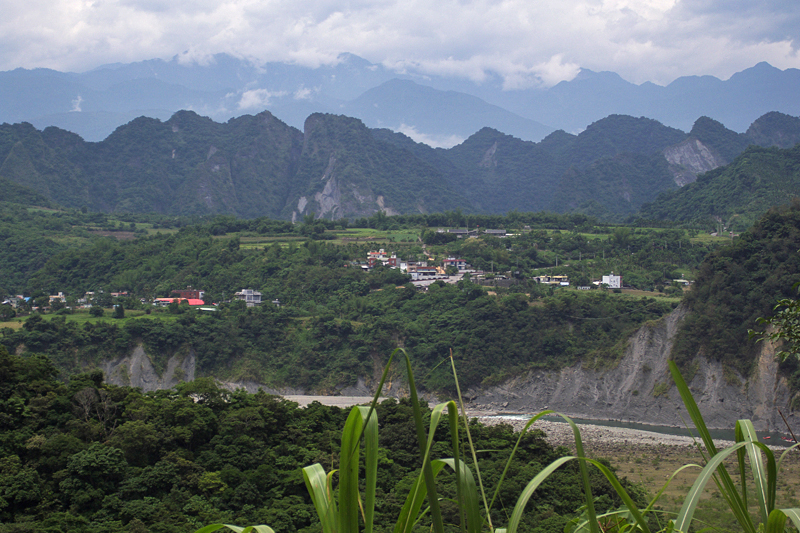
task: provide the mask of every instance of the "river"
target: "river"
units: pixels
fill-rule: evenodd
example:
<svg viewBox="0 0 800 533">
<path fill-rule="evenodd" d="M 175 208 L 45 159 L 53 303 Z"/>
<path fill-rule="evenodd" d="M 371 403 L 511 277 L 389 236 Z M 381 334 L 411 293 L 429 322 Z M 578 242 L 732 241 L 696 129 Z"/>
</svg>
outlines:
<svg viewBox="0 0 800 533">
<path fill-rule="evenodd" d="M 697 437 L 697 433 L 693 426 L 691 429 L 677 427 L 652 425 L 639 423 L 610 420 L 602 420 L 574 418 L 572 419 L 578 426 L 596 426 L 614 428 L 622 428 L 630 430 L 660 434 L 665 435 L 689 437 L 693 435 Z M 786 441 L 782 437 L 791 438 L 792 435 L 773 432 L 756 431 L 760 441 L 766 444 L 789 447 L 795 442 Z M 715 441 L 735 441 L 735 429 L 709 429 L 710 434 Z M 528 414 L 499 414 L 480 417 L 486 419 L 526 421 L 532 417 Z M 547 416 L 543 418 L 550 422 L 567 424 L 560 416 Z"/>
<path fill-rule="evenodd" d="M 629 434 L 633 432 L 679 437 L 689 437 L 693 435 L 697 435 L 696 431 L 678 427 L 652 425 L 622 421 L 572 418 L 574 422 L 580 426 L 606 428 L 617 428 Z M 301 406 L 305 406 L 314 401 L 324 404 L 344 408 L 361 404 L 367 404 L 372 401 L 372 397 L 358 396 L 325 396 L 285 395 L 285 399 L 296 402 Z M 519 429 L 533 415 L 524 413 L 510 414 L 467 413 L 489 424 L 508 422 Z M 775 432 L 757 432 L 760 441 L 771 446 L 779 446 L 788 447 L 795 443 L 786 441 L 781 437 L 791 437 L 788 433 L 784 434 Z M 734 429 L 711 429 L 710 434 L 715 441 L 735 441 Z M 549 416 L 544 419 L 552 429 L 552 424 L 566 424 L 561 417 Z"/>
</svg>

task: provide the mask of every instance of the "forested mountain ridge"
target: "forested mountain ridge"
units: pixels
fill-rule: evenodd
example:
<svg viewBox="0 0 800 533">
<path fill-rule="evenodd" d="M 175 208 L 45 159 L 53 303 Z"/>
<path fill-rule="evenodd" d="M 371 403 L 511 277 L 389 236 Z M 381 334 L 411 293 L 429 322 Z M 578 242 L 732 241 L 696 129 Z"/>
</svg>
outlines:
<svg viewBox="0 0 800 533">
<path fill-rule="evenodd" d="M 697 181 L 677 190 L 665 192 L 654 201 L 642 206 L 640 214 L 647 219 L 681 221 L 717 220 L 719 231 L 741 231 L 754 223 L 760 215 L 771 207 L 788 203 L 793 198 L 800 196 L 800 144 L 788 149 L 750 146 L 730 164 L 708 172 L 700 176 Z"/>
<path fill-rule="evenodd" d="M 800 139 L 800 119 L 778 114 L 766 115 L 754 123 L 749 134 L 736 134 L 713 120 L 701 117 L 688 135 L 650 119 L 613 115 L 595 123 L 577 136 L 556 131 L 537 144 L 485 128 L 451 149 L 434 149 L 387 130 L 369 130 L 359 120 L 337 115 L 312 114 L 301 133 L 266 112 L 254 116 L 246 115 L 221 124 L 184 110 L 165 121 L 141 117 L 120 128 L 101 143 L 86 143 L 77 135 L 52 127 L 40 132 L 28 124 L 0 125 L 0 178 L 17 184 L 13 196 L 43 197 L 62 206 L 108 212 L 153 212 L 167 214 L 232 214 L 248 218 L 263 216 L 293 220 L 309 215 L 332 218 L 368 216 L 380 210 L 389 214 L 438 212 L 450 209 L 487 213 L 548 210 L 558 212 L 581 211 L 609 219 L 628 217 L 660 193 L 692 181 L 697 173 L 730 161 L 750 143 L 785 145 Z M 687 156 L 689 145 L 701 155 Z"/>
<path fill-rule="evenodd" d="M 700 267 L 695 284 L 684 300 L 691 311 L 680 327 L 672 357 L 681 365 L 688 366 L 698 353 L 711 360 L 722 362 L 747 376 L 754 371 L 757 348 L 756 340 L 748 338 L 748 329 L 762 331 L 765 326 L 756 323 L 757 318 L 771 316 L 776 302 L 780 299 L 797 297 L 797 293 L 793 286 L 797 283 L 800 270 L 800 203 L 796 198 L 789 206 L 768 211 L 755 225 L 728 246 L 719 248 L 708 255 Z M 791 369 L 794 390 L 800 389 L 800 361 L 789 360 L 784 363 L 785 370 Z M 800 406 L 800 394 L 794 399 L 793 410 Z"/>
</svg>

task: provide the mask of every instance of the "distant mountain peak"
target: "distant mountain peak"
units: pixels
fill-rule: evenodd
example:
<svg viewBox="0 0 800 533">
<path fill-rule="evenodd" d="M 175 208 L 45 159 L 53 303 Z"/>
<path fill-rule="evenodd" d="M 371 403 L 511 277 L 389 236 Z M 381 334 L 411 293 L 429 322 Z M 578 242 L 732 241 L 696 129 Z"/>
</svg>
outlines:
<svg viewBox="0 0 800 533">
<path fill-rule="evenodd" d="M 373 63 L 357 55 L 346 52 L 338 54 L 337 59 L 341 65 L 341 62 L 350 66 L 361 67 L 371 67 L 375 65 Z"/>
<path fill-rule="evenodd" d="M 631 84 L 617 73 L 609 71 L 593 71 L 589 69 L 581 68 L 578 74 L 570 81 L 595 81 L 618 82 L 629 84 Z M 568 82 L 560 82 L 563 83 L 570 83 Z"/>
</svg>

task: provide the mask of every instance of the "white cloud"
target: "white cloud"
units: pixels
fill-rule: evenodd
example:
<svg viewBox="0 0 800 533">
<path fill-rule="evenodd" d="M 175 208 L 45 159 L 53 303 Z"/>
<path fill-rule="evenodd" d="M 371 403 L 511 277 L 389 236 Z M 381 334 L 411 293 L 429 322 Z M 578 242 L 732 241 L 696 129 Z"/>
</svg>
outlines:
<svg viewBox="0 0 800 533">
<path fill-rule="evenodd" d="M 416 142 L 425 144 L 434 148 L 450 148 L 463 142 L 465 138 L 454 135 L 448 135 L 426 134 L 417 130 L 413 125 L 402 124 L 397 128 L 390 128 L 406 135 Z"/>
<path fill-rule="evenodd" d="M 265 89 L 256 89 L 244 91 L 237 105 L 239 110 L 263 109 L 270 105 L 270 98 L 286 96 L 286 92 L 271 92 Z"/>
<path fill-rule="evenodd" d="M 319 88 L 312 89 L 301 86 L 294 92 L 293 97 L 296 100 L 310 100 L 314 94 L 319 92 Z"/>
<path fill-rule="evenodd" d="M 800 67 L 800 4 L 794 0 L 582 0 L 368 0 L 169 0 L 28 0 L 24 2 L 7 2 L 0 23 L 0 69 L 48 67 L 64 70 L 84 70 L 106 63 L 178 56 L 180 61 L 205 63 L 221 52 L 262 61 L 290 61 L 309 66 L 335 63 L 341 52 L 349 52 L 395 68 L 456 76 L 481 81 L 498 74 L 508 89 L 552 84 L 575 75 L 579 67 L 615 71 L 631 81 L 667 83 L 679 75 L 711 74 L 724 78 L 763 59 L 780 68 Z"/>
<path fill-rule="evenodd" d="M 70 103 L 72 103 L 72 107 L 70 111 L 73 112 L 80 112 L 82 111 L 81 106 L 81 104 L 83 100 L 80 94 Z"/>
</svg>

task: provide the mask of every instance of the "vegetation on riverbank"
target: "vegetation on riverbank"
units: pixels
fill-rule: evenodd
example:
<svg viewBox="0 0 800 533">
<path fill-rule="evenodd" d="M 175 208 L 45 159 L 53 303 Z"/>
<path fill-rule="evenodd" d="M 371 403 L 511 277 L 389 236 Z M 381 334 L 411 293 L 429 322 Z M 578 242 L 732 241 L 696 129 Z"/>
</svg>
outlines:
<svg viewBox="0 0 800 533">
<path fill-rule="evenodd" d="M 71 376 L 67 383 L 54 380 L 56 370 L 44 356 L 17 357 L 0 348 L 0 533 L 44 532 L 187 531 L 212 522 L 268 523 L 278 531 L 319 532 L 319 523 L 299 469 L 317 461 L 327 470 L 341 465 L 340 431 L 349 415 L 345 410 L 313 404 L 306 408 L 263 393 L 230 392 L 217 388 L 211 379 L 182 384 L 172 390 L 148 393 L 103 383 L 99 372 Z M 410 402 L 387 401 L 377 406 L 381 427 L 377 460 L 375 531 L 389 531 L 420 465 Z M 569 465 L 550 478 L 537 495 L 537 505 L 526 516 L 522 524 L 530 531 L 559 533 L 580 505 L 581 491 L 577 464 Z M 564 453 L 548 445 L 539 432 L 524 436 L 493 512 L 498 522 L 528 479 Z M 473 423 L 470 427 L 488 489 L 492 491 L 517 437 L 508 426 L 485 428 Z M 610 486 L 593 474 L 601 510 L 620 504 Z M 454 478 L 441 475 L 441 494 L 455 494 Z M 455 508 L 443 503 L 446 520 L 453 520 Z M 447 438 L 444 426 L 436 431 L 437 442 Z"/>
</svg>

